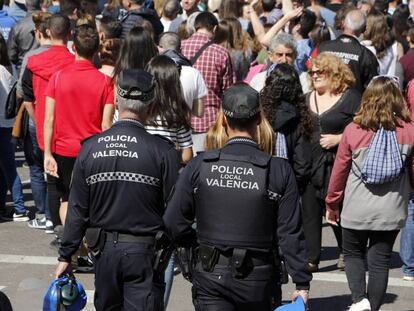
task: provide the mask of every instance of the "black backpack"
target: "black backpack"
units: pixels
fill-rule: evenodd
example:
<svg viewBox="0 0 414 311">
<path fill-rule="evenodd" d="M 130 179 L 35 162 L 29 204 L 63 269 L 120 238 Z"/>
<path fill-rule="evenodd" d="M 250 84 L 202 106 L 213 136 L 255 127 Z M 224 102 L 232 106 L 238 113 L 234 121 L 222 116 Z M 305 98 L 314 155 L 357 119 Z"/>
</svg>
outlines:
<svg viewBox="0 0 414 311">
<path fill-rule="evenodd" d="M 13 85 L 9 93 L 6 101 L 5 110 L 5 118 L 8 119 L 12 119 L 16 117 L 23 101 L 23 99 L 17 97 L 17 80 Z"/>
</svg>

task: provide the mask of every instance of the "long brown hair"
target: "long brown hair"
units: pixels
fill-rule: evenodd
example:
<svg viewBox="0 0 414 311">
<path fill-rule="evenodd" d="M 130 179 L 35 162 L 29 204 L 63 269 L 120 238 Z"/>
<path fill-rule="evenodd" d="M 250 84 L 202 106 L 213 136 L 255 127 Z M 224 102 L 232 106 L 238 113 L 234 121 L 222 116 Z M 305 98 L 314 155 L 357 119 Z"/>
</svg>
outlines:
<svg viewBox="0 0 414 311">
<path fill-rule="evenodd" d="M 364 38 L 371 41 L 376 51 L 376 55 L 379 59 L 383 58 L 386 54 L 387 50 L 395 41 L 390 28 L 389 27 L 386 18 L 382 13 L 377 11 L 374 11 L 368 14 L 367 19 L 366 31 L 364 33 Z"/>
<path fill-rule="evenodd" d="M 381 126 L 387 130 L 395 130 L 396 128 L 401 126 L 399 121 L 409 122 L 411 121 L 409 108 L 397 84 L 390 77 L 380 76 L 372 80 L 363 94 L 360 107 L 354 118 L 354 122 L 364 129 L 370 129 L 374 131 L 378 130 Z"/>
<path fill-rule="evenodd" d="M 228 140 L 228 136 L 222 124 L 224 116 L 222 110 L 220 110 L 217 116 L 215 124 L 210 129 L 207 134 L 205 141 L 205 148 L 207 151 L 222 148 Z M 262 122 L 257 126 L 256 139 L 260 149 L 264 152 L 269 154 L 273 154 L 274 138 L 274 133 L 271 126 L 262 112 L 261 112 Z"/>
</svg>

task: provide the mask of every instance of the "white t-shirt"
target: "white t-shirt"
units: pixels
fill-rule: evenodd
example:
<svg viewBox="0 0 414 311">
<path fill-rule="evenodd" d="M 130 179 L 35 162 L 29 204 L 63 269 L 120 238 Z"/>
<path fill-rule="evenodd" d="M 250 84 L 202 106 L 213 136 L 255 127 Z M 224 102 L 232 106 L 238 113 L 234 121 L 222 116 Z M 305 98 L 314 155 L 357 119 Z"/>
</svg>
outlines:
<svg viewBox="0 0 414 311">
<path fill-rule="evenodd" d="M 7 98 L 15 80 L 8 70 L 4 67 L 5 66 L 0 65 L 0 118 L 0 127 L 3 128 L 9 128 L 13 127 L 14 119 L 6 119 L 5 116 L 5 110 Z"/>
<path fill-rule="evenodd" d="M 192 67 L 188 66 L 181 66 L 181 72 L 180 79 L 182 87 L 184 98 L 186 102 L 190 109 L 192 109 L 194 101 L 200 99 L 204 97 L 208 94 L 208 90 L 203 78 L 200 72 L 196 69 Z"/>
</svg>

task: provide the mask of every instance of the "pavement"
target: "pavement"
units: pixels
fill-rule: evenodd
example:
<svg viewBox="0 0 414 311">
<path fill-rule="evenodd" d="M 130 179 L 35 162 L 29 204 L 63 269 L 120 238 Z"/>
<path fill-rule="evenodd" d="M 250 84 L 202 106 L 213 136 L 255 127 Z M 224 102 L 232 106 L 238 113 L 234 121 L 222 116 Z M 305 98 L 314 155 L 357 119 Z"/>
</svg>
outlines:
<svg viewBox="0 0 414 311">
<path fill-rule="evenodd" d="M 57 252 L 49 247 L 49 243 L 53 240 L 53 235 L 47 234 L 42 230 L 28 228 L 27 223 L 7 222 L 0 222 L 0 289 L 10 298 L 14 311 L 37 311 L 42 309 L 43 296 L 48 286 L 53 279 L 54 268 L 57 263 Z M 351 302 L 350 293 L 345 274 L 346 273 L 336 270 L 337 250 L 332 230 L 324 224 L 323 231 L 323 254 L 319 272 L 314 274 L 314 279 L 311 284 L 310 303 L 310 310 L 314 311 L 347 310 Z M 401 263 L 398 253 L 399 247 L 399 237 L 394 247 L 388 289 L 382 311 L 414 311 L 414 282 L 403 281 L 400 269 Z M 185 280 L 181 275 L 177 275 L 174 280 L 170 301 L 167 310 L 187 311 L 194 310 L 191 300 L 191 284 Z M 88 303 L 85 310 L 95 310 L 93 306 L 94 281 L 93 274 L 77 274 L 76 276 L 84 286 L 88 295 Z M 23 181 L 28 180 L 28 169 L 21 166 L 24 162 L 21 153 L 17 153 L 18 171 Z M 31 196 L 30 185 L 25 185 L 24 190 L 26 205 L 33 215 L 35 210 Z M 283 286 L 283 298 L 287 303 L 294 288 L 291 283 Z"/>
</svg>

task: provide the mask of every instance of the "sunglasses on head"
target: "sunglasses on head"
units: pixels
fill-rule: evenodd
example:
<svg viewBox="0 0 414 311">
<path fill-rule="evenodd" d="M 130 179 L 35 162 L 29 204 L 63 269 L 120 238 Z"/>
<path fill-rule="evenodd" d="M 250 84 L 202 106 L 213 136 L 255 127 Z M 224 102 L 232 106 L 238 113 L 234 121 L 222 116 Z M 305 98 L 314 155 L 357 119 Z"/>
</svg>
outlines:
<svg viewBox="0 0 414 311">
<path fill-rule="evenodd" d="M 400 87 L 400 80 L 397 76 L 391 75 L 377 75 L 379 76 L 375 76 L 371 79 L 370 84 L 374 81 L 380 78 L 385 78 L 385 79 L 390 81 L 394 83 L 399 89 Z"/>
</svg>

